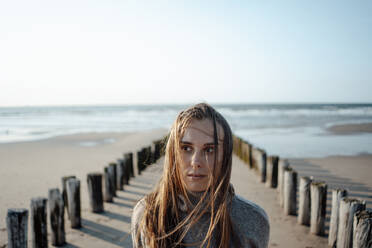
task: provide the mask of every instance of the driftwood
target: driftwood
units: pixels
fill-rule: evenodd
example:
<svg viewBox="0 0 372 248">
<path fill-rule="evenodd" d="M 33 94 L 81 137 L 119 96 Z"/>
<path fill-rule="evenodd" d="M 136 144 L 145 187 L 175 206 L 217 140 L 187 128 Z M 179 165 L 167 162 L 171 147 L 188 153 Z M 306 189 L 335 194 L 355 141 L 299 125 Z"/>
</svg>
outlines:
<svg viewBox="0 0 372 248">
<path fill-rule="evenodd" d="M 110 167 L 105 167 L 104 170 L 104 189 L 105 187 L 104 194 L 104 201 L 107 202 L 113 202 L 114 193 L 115 191 L 114 186 L 114 182 L 109 170 L 110 170 Z M 111 167 L 111 171 L 112 169 L 114 167 Z"/>
<path fill-rule="evenodd" d="M 285 206 L 284 205 L 284 172 L 288 167 L 289 169 L 289 164 L 288 160 L 284 159 L 280 159 L 278 163 L 278 185 L 277 189 L 279 194 L 279 202 L 281 207 Z"/>
<path fill-rule="evenodd" d="M 71 179 L 72 178 L 77 178 L 73 175 L 69 175 L 71 176 L 66 176 L 62 177 L 61 182 L 62 180 L 62 193 L 64 204 L 64 205 L 66 208 L 68 218 L 70 218 L 68 208 L 68 204 L 66 188 L 66 184 L 67 180 Z"/>
<path fill-rule="evenodd" d="M 98 173 L 91 173 L 87 175 L 87 180 L 89 195 L 90 203 L 92 212 L 97 213 L 103 212 L 104 210 L 103 200 L 102 185 L 102 174 Z"/>
<path fill-rule="evenodd" d="M 81 226 L 81 210 L 80 189 L 80 180 L 74 179 L 76 178 L 71 178 L 66 182 L 67 186 L 67 197 L 69 208 L 69 210 L 68 208 L 70 218 L 71 228 L 80 228 Z"/>
<path fill-rule="evenodd" d="M 269 156 L 267 160 L 266 182 L 266 186 L 272 188 L 276 188 L 278 183 L 278 165 L 279 157 L 277 156 Z"/>
<path fill-rule="evenodd" d="M 347 196 L 347 191 L 343 189 L 334 189 L 332 192 L 332 205 L 330 223 L 330 228 L 328 238 L 328 245 L 332 247 L 336 247 L 337 237 L 338 228 L 339 222 L 339 210 L 340 202 L 342 198 Z"/>
<path fill-rule="evenodd" d="M 363 210 L 365 211 L 359 211 L 354 215 L 353 230 L 353 248 L 371 248 L 372 246 L 372 212 L 367 210 Z"/>
<path fill-rule="evenodd" d="M 354 214 L 358 211 L 365 210 L 366 205 L 364 201 L 359 201 L 361 200 L 345 197 L 340 200 L 339 217 L 339 222 L 337 238 L 337 248 L 351 248 L 353 245 L 353 220 Z"/>
<path fill-rule="evenodd" d="M 8 247 L 11 248 L 27 248 L 28 220 L 28 210 L 26 209 L 8 209 L 6 221 L 7 222 L 8 242 Z"/>
<path fill-rule="evenodd" d="M 325 231 L 325 218 L 326 210 L 327 188 L 327 184 L 323 182 L 312 182 L 310 187 L 311 189 L 311 211 L 310 228 L 310 232 L 313 234 L 320 235 L 318 236 L 323 236 Z"/>
<path fill-rule="evenodd" d="M 58 188 L 54 188 L 56 189 L 50 189 L 48 195 L 49 211 L 51 230 L 51 235 L 52 245 L 57 246 L 61 246 L 65 244 L 65 237 L 64 214 L 64 206 L 62 194 L 60 192 Z"/>
<path fill-rule="evenodd" d="M 30 213 L 31 232 L 32 242 L 32 246 L 36 248 L 43 248 L 48 247 L 47 228 L 47 200 L 48 199 L 39 197 L 37 198 L 32 198 L 31 200 Z"/>
<path fill-rule="evenodd" d="M 297 181 L 297 172 L 291 168 L 287 168 L 284 172 L 284 213 L 288 215 L 296 215 L 296 201 Z"/>
<path fill-rule="evenodd" d="M 302 177 L 300 178 L 299 189 L 299 197 L 298 218 L 298 223 L 304 225 L 309 226 L 310 224 L 310 218 L 311 202 L 310 185 L 312 181 L 309 177 Z"/>
</svg>

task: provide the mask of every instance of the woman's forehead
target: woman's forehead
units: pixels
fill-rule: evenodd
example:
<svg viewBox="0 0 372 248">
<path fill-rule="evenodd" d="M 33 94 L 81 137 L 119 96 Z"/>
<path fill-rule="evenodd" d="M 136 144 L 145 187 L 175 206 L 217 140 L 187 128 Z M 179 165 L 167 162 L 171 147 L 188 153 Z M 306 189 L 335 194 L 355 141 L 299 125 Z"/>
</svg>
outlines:
<svg viewBox="0 0 372 248">
<path fill-rule="evenodd" d="M 214 133 L 213 122 L 209 119 L 205 119 L 201 120 L 192 120 L 190 124 L 185 128 L 185 131 L 181 141 L 187 141 L 189 142 L 192 137 L 198 136 L 204 136 L 205 138 L 209 138 L 213 143 L 214 139 Z M 217 130 L 218 142 L 223 142 L 224 136 L 224 132 L 220 124 L 216 123 Z"/>
</svg>

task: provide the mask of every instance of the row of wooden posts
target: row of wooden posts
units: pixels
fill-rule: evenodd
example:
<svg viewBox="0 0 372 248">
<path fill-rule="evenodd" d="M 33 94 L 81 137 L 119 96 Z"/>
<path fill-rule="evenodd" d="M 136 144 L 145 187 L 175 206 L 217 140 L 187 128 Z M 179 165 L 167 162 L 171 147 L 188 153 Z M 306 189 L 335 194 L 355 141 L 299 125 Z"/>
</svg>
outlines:
<svg viewBox="0 0 372 248">
<path fill-rule="evenodd" d="M 279 204 L 283 208 L 286 215 L 297 215 L 298 224 L 310 226 L 310 233 L 321 236 L 325 235 L 325 223 L 327 192 L 327 186 L 326 182 L 313 180 L 313 178 L 305 177 L 301 177 L 298 185 L 298 174 L 295 169 L 291 167 L 288 161 L 277 156 L 268 156 L 264 150 L 256 147 L 239 137 L 234 136 L 234 153 L 247 164 L 249 168 L 255 170 L 259 178 L 259 181 L 263 183 L 268 187 L 277 189 L 279 197 Z M 332 207 L 328 240 L 328 245 L 332 247 L 349 247 L 372 248 L 372 212 L 367 210 L 365 202 L 358 199 L 348 197 L 348 193 L 346 189 L 334 189 L 332 192 Z M 299 191 L 298 208 L 298 215 L 297 212 L 297 190 Z"/>
<path fill-rule="evenodd" d="M 48 247 L 47 228 L 47 202 L 51 229 L 51 243 L 55 246 L 61 246 L 66 243 L 65 232 L 64 213 L 66 208 L 67 214 L 71 227 L 77 229 L 82 226 L 81 219 L 80 180 L 73 176 L 66 176 L 62 178 L 62 192 L 57 188 L 49 189 L 48 194 L 48 198 L 39 197 L 31 199 L 30 211 L 30 215 L 32 247 L 37 248 L 41 248 Z M 124 190 L 124 185 L 128 185 L 131 178 L 135 176 L 133 162 L 133 153 L 125 153 L 123 158 L 118 159 L 116 163 L 112 162 L 106 167 L 104 167 L 103 173 L 89 173 L 87 176 L 87 181 L 91 212 L 99 213 L 104 211 L 104 202 L 113 202 L 117 190 Z M 6 219 L 8 236 L 8 248 L 23 248 L 27 247 L 28 225 L 28 209 L 17 209 L 13 208 L 8 210 Z M 153 141 L 153 146 L 148 146 L 143 148 L 137 152 L 137 162 L 138 174 L 145 170 L 147 166 L 155 162 L 163 155 L 164 139 Z"/>
</svg>

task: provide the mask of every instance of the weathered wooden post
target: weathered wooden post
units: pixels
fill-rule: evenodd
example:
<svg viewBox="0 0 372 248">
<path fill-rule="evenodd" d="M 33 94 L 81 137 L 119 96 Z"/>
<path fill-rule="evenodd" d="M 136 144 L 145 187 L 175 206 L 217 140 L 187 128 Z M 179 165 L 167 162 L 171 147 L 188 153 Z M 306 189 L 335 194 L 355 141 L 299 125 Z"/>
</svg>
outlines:
<svg viewBox="0 0 372 248">
<path fill-rule="evenodd" d="M 309 177 L 302 177 L 300 178 L 299 189 L 299 198 L 298 219 L 298 223 L 304 225 L 309 226 L 310 224 L 310 218 L 311 200 L 310 189 L 310 185 L 312 181 Z"/>
<path fill-rule="evenodd" d="M 252 161 L 252 145 L 250 143 L 246 142 L 246 148 L 247 160 L 246 162 L 251 170 L 253 168 Z"/>
<path fill-rule="evenodd" d="M 310 227 L 310 231 L 311 233 L 316 235 L 323 236 L 324 234 L 325 228 L 324 223 L 325 225 L 326 204 L 327 196 L 327 184 L 324 182 L 313 181 L 310 186 L 311 192 L 311 212 Z"/>
<path fill-rule="evenodd" d="M 277 156 L 269 156 L 267 160 L 267 164 L 266 181 L 266 186 L 272 188 L 276 188 L 278 183 L 278 165 L 279 157 Z"/>
<path fill-rule="evenodd" d="M 285 206 L 284 205 L 284 173 L 285 169 L 289 168 L 289 164 L 288 160 L 284 159 L 280 159 L 278 163 L 278 187 L 277 187 L 279 194 L 279 202 L 281 207 Z"/>
<path fill-rule="evenodd" d="M 125 153 L 123 157 L 124 157 L 124 167 L 125 165 L 124 182 L 125 184 L 129 185 L 129 181 L 131 176 L 131 155 L 129 153 Z"/>
<path fill-rule="evenodd" d="M 133 158 L 133 153 L 129 152 L 131 153 L 128 153 L 124 156 L 127 156 L 129 159 L 128 163 L 129 162 L 130 171 L 130 175 L 131 177 L 135 177 L 134 171 Z"/>
<path fill-rule="evenodd" d="M 339 217 L 339 222 L 337 238 L 337 248 L 350 248 L 354 245 L 352 244 L 353 238 L 353 222 L 354 214 L 358 211 L 365 210 L 366 205 L 364 201 L 359 201 L 361 200 L 345 197 L 340 200 Z"/>
<path fill-rule="evenodd" d="M 338 228 L 339 222 L 339 210 L 340 202 L 342 198 L 347 196 L 347 191 L 344 189 L 334 189 L 332 192 L 332 206 L 331 210 L 330 227 L 328 238 L 328 245 L 332 247 L 336 247 L 337 237 Z"/>
<path fill-rule="evenodd" d="M 87 181 L 89 194 L 91 209 L 93 213 L 99 213 L 104 211 L 103 199 L 102 186 L 102 174 L 98 173 L 89 173 L 87 177 Z"/>
<path fill-rule="evenodd" d="M 117 177 L 117 164 L 115 163 L 110 163 L 108 166 L 108 174 L 111 181 L 111 192 L 114 197 L 118 195 L 116 193 L 117 187 L 117 181 L 116 183 Z"/>
<path fill-rule="evenodd" d="M 70 220 L 71 228 L 80 228 L 81 226 L 81 209 L 80 188 L 80 180 L 79 180 L 75 178 L 71 178 L 66 182 L 67 186 L 67 198 L 69 207 L 68 211 L 69 211 Z"/>
<path fill-rule="evenodd" d="M 48 247 L 47 228 L 47 200 L 48 199 L 39 197 L 37 198 L 32 198 L 31 200 L 30 213 L 31 211 L 30 218 L 31 228 L 32 246 L 35 248 L 41 248 Z"/>
<path fill-rule="evenodd" d="M 124 190 L 124 172 L 125 174 L 123 161 L 122 159 L 118 159 L 117 162 L 117 175 L 116 184 L 117 182 L 116 188 L 119 190 Z"/>
<path fill-rule="evenodd" d="M 146 153 L 145 151 L 146 156 L 145 161 L 145 168 L 146 168 L 150 165 L 152 164 L 151 155 L 151 146 L 149 146 L 145 148 Z"/>
<path fill-rule="evenodd" d="M 136 156 L 137 154 L 136 158 L 137 156 L 137 167 L 138 175 L 142 174 L 141 173 L 142 167 L 141 165 L 142 161 L 141 162 L 142 158 L 142 150 L 138 150 L 140 151 L 137 151 Z"/>
<path fill-rule="evenodd" d="M 8 242 L 8 247 L 11 248 L 27 248 L 27 244 L 28 224 L 28 210 L 26 209 L 8 209 L 6 221 L 7 222 Z"/>
<path fill-rule="evenodd" d="M 105 187 L 104 196 L 104 201 L 107 202 L 113 202 L 114 192 L 114 187 L 113 185 L 114 183 L 112 179 L 111 175 L 109 171 L 110 167 L 105 167 L 104 170 L 104 183 Z"/>
<path fill-rule="evenodd" d="M 372 212 L 367 210 L 363 210 L 365 211 L 359 211 L 354 215 L 353 230 L 354 230 L 353 237 L 353 248 L 371 248 L 372 246 Z"/>
<path fill-rule="evenodd" d="M 54 188 L 56 189 L 50 189 L 48 193 L 49 212 L 51 229 L 51 235 L 52 245 L 57 246 L 61 246 L 66 243 L 65 242 L 65 237 L 64 214 L 64 206 L 63 197 L 58 188 Z"/>
<path fill-rule="evenodd" d="M 263 150 L 258 148 L 254 148 L 253 152 L 252 150 L 252 155 L 254 160 L 254 164 L 258 173 L 260 182 L 265 182 L 266 180 L 266 152 Z"/>
<path fill-rule="evenodd" d="M 62 177 L 61 182 L 62 180 L 62 193 L 64 204 L 64 205 L 66 208 L 68 218 L 70 218 L 68 208 L 68 204 L 66 188 L 66 184 L 67 180 L 71 179 L 72 178 L 77 178 L 73 175 L 69 175 L 71 176 L 66 176 Z"/>
<path fill-rule="evenodd" d="M 117 164 L 115 163 L 109 163 L 108 170 L 108 172 L 113 183 L 113 196 L 116 196 L 117 184 Z"/>
<path fill-rule="evenodd" d="M 284 172 L 284 213 L 288 215 L 296 215 L 296 201 L 297 181 L 297 172 L 291 168 L 287 168 Z"/>
</svg>

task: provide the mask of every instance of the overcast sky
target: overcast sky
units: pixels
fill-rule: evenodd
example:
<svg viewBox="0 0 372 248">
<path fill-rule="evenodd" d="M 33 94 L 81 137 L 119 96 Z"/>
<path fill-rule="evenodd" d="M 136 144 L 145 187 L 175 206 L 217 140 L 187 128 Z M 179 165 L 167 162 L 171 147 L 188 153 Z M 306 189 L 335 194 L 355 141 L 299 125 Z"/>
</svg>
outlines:
<svg viewBox="0 0 372 248">
<path fill-rule="evenodd" d="M 212 103 L 321 102 L 372 102 L 372 1 L 367 0 L 323 1 L 278 1 L 274 0 L 240 1 L 176 1 L 140 1 L 136 0 L 88 1 L 75 0 L 15 1 L 0 1 L 0 106 L 97 104 L 182 103 L 205 101 Z"/>
</svg>

